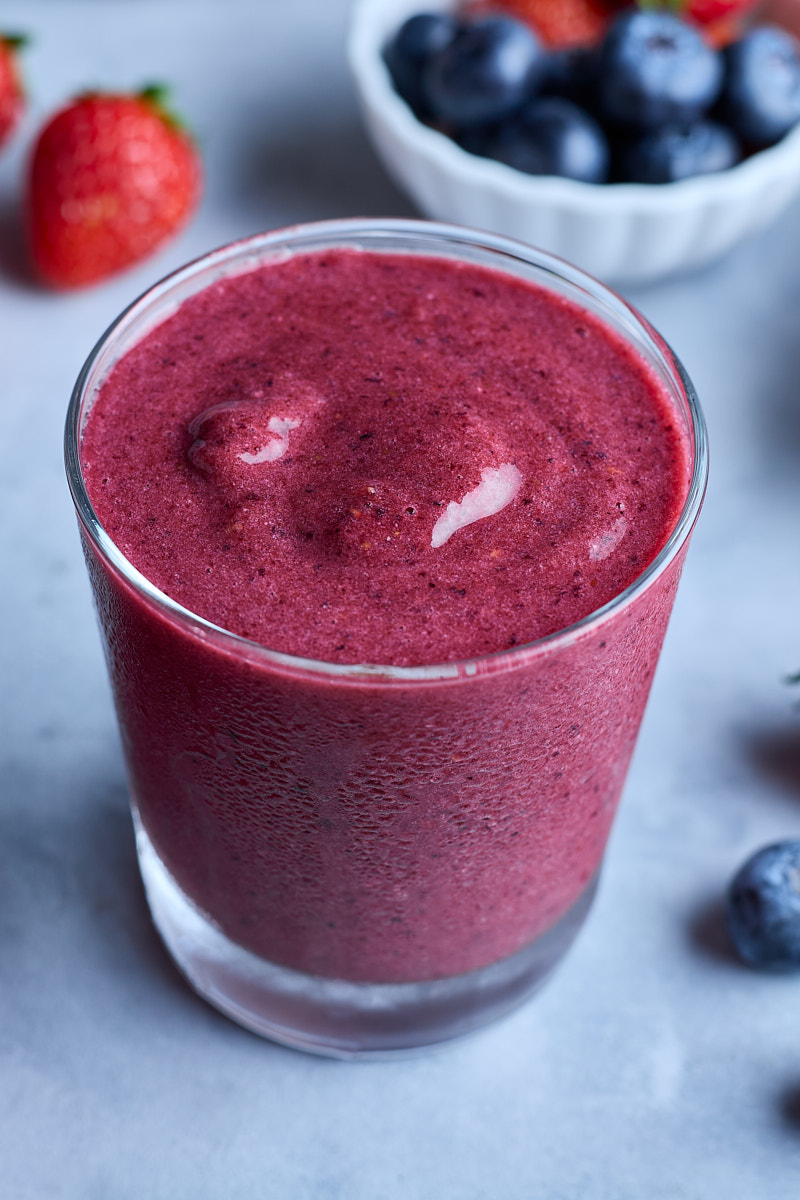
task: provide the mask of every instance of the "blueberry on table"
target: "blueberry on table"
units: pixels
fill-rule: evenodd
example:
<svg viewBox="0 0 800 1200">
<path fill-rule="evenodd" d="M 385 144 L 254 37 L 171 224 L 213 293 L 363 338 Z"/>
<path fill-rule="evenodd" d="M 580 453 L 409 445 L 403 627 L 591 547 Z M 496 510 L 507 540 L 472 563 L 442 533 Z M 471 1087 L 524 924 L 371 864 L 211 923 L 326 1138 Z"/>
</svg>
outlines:
<svg viewBox="0 0 800 1200">
<path fill-rule="evenodd" d="M 621 177 L 624 181 L 648 184 L 662 184 L 725 170 L 737 164 L 742 156 L 740 144 L 734 133 L 724 126 L 712 121 L 698 121 L 687 126 L 667 126 L 654 132 L 648 133 L 630 142 L 621 154 Z"/>
<path fill-rule="evenodd" d="M 497 121 L 518 109 L 528 94 L 538 86 L 545 69 L 546 55 L 535 35 L 525 24 L 507 17 L 486 17 L 463 28 L 448 47 L 432 57 L 424 71 L 423 86 L 428 106 L 437 119 L 463 128 Z"/>
<path fill-rule="evenodd" d="M 754 147 L 763 148 L 780 140 L 800 119 L 800 48 L 793 37 L 777 27 L 765 26 L 754 29 L 728 48 L 724 53 L 726 74 L 721 107 L 726 119 L 745 142 Z"/>
<path fill-rule="evenodd" d="M 663 11 L 636 11 L 625 13 L 613 22 L 600 50 L 598 89 L 602 111 L 607 118 L 644 129 L 653 129 L 666 124 L 688 123 L 696 119 L 714 104 L 722 88 L 723 64 L 719 54 L 710 47 L 696 30 L 673 14 Z"/>
<path fill-rule="evenodd" d="M 429 60 L 452 42 L 461 27 L 459 22 L 448 13 L 420 13 L 411 17 L 403 24 L 384 50 L 384 59 L 391 75 L 396 90 L 415 112 L 421 115 L 425 113 L 426 109 L 422 88 L 422 73 Z"/>
<path fill-rule="evenodd" d="M 767 847 L 759 851 L 744 864 L 732 881 L 727 898 L 726 914 L 729 932 L 738 955 L 751 966 L 775 970 L 800 969 L 800 840 L 787 840 Z"/>
<path fill-rule="evenodd" d="M 502 125 L 486 149 L 488 155 L 522 172 L 537 175 L 555 175 L 590 183 L 603 183 L 608 177 L 610 154 L 605 134 L 595 120 L 571 102 L 557 97 L 541 97 L 528 102 L 518 115 Z"/>
</svg>

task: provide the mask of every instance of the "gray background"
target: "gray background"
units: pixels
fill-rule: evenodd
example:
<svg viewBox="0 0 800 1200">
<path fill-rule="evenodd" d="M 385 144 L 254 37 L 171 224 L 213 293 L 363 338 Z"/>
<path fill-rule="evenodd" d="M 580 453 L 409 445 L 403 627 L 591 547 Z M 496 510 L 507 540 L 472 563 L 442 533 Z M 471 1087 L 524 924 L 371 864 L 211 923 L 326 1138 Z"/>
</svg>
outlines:
<svg viewBox="0 0 800 1200">
<path fill-rule="evenodd" d="M 74 377 L 94 340 L 127 301 L 167 270 L 217 244 L 267 226 L 335 215 L 410 213 L 408 204 L 386 179 L 364 139 L 343 60 L 346 0 L 116 0 L 7 0 L 0 8 L 0 26 L 27 29 L 37 40 L 24 61 L 35 100 L 23 131 L 0 161 L 0 504 L 2 508 L 0 791 L 0 1193 L 4 1200 L 142 1200 L 259 1197 L 325 1200 L 540 1198 L 548 1200 L 786 1199 L 800 1195 L 800 980 L 758 977 L 728 957 L 715 908 L 728 875 L 742 857 L 768 838 L 800 834 L 800 714 L 784 676 L 800 666 L 800 209 L 707 273 L 632 296 L 685 359 L 707 410 L 713 447 L 712 484 L 674 616 L 594 914 L 571 957 L 542 995 L 509 1020 L 452 1048 L 396 1063 L 350 1065 L 317 1060 L 260 1041 L 215 1014 L 184 987 L 150 928 L 136 870 L 119 747 L 61 461 L 62 417 Z M 15 234 L 20 179 L 31 137 L 44 113 L 87 84 L 123 87 L 167 79 L 203 145 L 208 177 L 205 201 L 196 222 L 166 252 L 116 281 L 73 296 L 46 294 L 28 282 Z"/>
</svg>

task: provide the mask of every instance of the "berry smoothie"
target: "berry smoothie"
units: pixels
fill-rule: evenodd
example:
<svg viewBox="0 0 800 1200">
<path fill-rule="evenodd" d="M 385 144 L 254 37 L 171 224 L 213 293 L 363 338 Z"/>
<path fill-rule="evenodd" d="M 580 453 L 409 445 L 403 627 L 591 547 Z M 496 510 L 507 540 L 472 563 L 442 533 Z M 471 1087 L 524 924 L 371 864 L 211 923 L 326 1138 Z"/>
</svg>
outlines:
<svg viewBox="0 0 800 1200">
<path fill-rule="evenodd" d="M 569 299 L 497 269 L 442 257 L 333 248 L 277 258 L 199 290 L 125 353 L 99 388 L 83 431 L 80 454 L 86 488 L 100 522 L 129 563 L 171 600 L 246 642 L 188 624 L 147 598 L 85 542 L 107 646 L 135 802 L 148 837 L 173 880 L 231 941 L 270 961 L 315 976 L 374 983 L 423 981 L 461 974 L 511 956 L 554 926 L 596 877 L 658 656 L 683 558 L 679 552 L 645 590 L 604 619 L 547 642 L 621 595 L 656 558 L 678 523 L 690 489 L 692 433 L 656 372 L 623 336 Z"/>
</svg>

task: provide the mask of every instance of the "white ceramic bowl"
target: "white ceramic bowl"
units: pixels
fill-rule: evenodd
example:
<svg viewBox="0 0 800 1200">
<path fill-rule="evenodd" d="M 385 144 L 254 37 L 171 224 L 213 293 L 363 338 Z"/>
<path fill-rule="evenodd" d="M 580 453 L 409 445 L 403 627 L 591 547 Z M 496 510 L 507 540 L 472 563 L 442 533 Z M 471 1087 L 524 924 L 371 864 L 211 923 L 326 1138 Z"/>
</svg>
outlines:
<svg viewBox="0 0 800 1200">
<path fill-rule="evenodd" d="M 738 241 L 775 218 L 800 191 L 800 126 L 779 144 L 724 172 L 666 185 L 593 185 L 560 178 L 528 176 L 500 163 L 469 154 L 448 138 L 421 123 L 395 92 L 381 50 L 403 21 L 414 12 L 454 7 L 445 0 L 355 0 L 348 51 L 369 134 L 388 171 L 429 217 L 508 235 L 549 250 L 601 278 L 626 283 L 642 283 L 698 267 L 725 253 Z"/>
</svg>

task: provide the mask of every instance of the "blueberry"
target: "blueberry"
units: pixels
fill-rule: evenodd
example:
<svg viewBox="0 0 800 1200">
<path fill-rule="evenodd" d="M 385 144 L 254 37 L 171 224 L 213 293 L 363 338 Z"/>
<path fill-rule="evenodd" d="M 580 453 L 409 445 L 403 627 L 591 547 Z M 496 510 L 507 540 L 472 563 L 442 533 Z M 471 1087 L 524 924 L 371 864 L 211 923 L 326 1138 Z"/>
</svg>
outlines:
<svg viewBox="0 0 800 1200">
<path fill-rule="evenodd" d="M 696 30 L 674 15 L 663 11 L 634 11 L 625 13 L 615 20 L 608 32 L 600 51 L 598 90 L 601 107 L 606 117 L 644 129 L 653 129 L 666 124 L 689 123 L 713 106 L 722 88 L 723 64 L 719 55 L 711 49 Z"/>
<path fill-rule="evenodd" d="M 716 122 L 702 120 L 686 126 L 667 126 L 657 131 L 648 133 L 630 142 L 621 155 L 621 176 L 625 181 L 652 184 L 667 183 L 728 169 L 740 161 L 742 156 L 740 144 L 734 133 Z"/>
<path fill-rule="evenodd" d="M 453 17 L 445 13 L 421 13 L 411 17 L 403 24 L 384 50 L 384 59 L 389 70 L 396 90 L 415 112 L 421 115 L 425 114 L 426 108 L 421 81 L 424 68 L 432 56 L 439 53 L 453 41 L 461 26 Z"/>
<path fill-rule="evenodd" d="M 726 77 L 721 106 L 724 116 L 744 141 L 753 147 L 763 148 L 780 140 L 800 119 L 800 55 L 797 42 L 789 34 L 775 27 L 763 26 L 752 31 L 725 50 Z"/>
<path fill-rule="evenodd" d="M 726 913 L 729 932 L 737 953 L 748 965 L 775 970 L 800 969 L 800 840 L 787 840 L 764 848 L 749 859 L 734 877 L 728 892 Z"/>
<path fill-rule="evenodd" d="M 591 112 L 595 107 L 598 70 L 598 60 L 596 52 L 592 48 L 582 47 L 574 47 L 551 53 L 547 62 L 547 68 L 541 86 L 541 94 L 558 96 L 571 101 Z"/>
<path fill-rule="evenodd" d="M 610 153 L 605 135 L 596 121 L 571 102 L 557 97 L 542 97 L 530 101 L 517 116 L 504 123 L 490 141 L 486 151 L 487 155 L 525 173 L 536 175 L 555 175 L 591 183 L 604 183 L 608 176 Z"/>
<path fill-rule="evenodd" d="M 521 22 L 506 17 L 486 17 L 463 28 L 451 44 L 431 59 L 424 73 L 424 90 L 429 107 L 438 119 L 462 128 L 497 121 L 519 108 L 529 92 L 537 87 L 544 73 L 546 56 L 534 33 Z"/>
<path fill-rule="evenodd" d="M 490 146 L 497 135 L 498 125 L 480 125 L 454 131 L 453 138 L 464 150 L 474 155 L 483 157 L 488 156 Z"/>
</svg>

